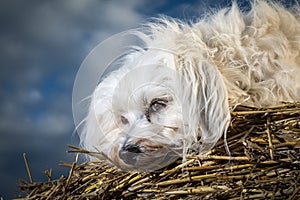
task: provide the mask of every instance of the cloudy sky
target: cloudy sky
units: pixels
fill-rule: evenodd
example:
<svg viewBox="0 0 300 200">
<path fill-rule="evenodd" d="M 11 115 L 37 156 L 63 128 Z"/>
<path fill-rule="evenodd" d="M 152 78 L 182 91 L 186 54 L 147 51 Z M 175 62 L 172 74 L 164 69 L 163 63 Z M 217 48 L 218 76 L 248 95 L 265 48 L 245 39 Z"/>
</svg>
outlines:
<svg viewBox="0 0 300 200">
<path fill-rule="evenodd" d="M 31 0 L 24 1 L 15 0 L 0 0 L 0 63 L 1 67 L 0 78 L 0 178 L 0 198 L 9 199 L 17 194 L 17 182 L 19 178 L 28 179 L 22 157 L 23 152 L 27 154 L 34 181 L 45 181 L 44 171 L 53 167 L 55 179 L 62 174 L 67 175 L 67 170 L 57 165 L 62 162 L 72 162 L 73 156 L 66 153 L 67 144 L 77 144 L 78 140 L 74 131 L 74 125 L 72 115 L 72 89 L 74 80 L 81 63 L 91 50 L 102 41 L 115 33 L 136 27 L 151 17 L 156 17 L 160 14 L 168 15 L 185 20 L 193 19 L 209 8 L 214 8 L 229 5 L 230 0 L 192 0 L 188 1 L 170 0 L 151 1 L 147 0 Z M 247 1 L 238 0 L 242 5 L 246 5 Z"/>
</svg>

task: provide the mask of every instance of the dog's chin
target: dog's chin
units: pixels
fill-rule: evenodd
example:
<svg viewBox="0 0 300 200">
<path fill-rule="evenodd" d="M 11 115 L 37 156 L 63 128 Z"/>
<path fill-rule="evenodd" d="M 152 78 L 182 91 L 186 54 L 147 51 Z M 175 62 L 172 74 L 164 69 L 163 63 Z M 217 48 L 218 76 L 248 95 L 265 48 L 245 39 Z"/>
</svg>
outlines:
<svg viewBox="0 0 300 200">
<path fill-rule="evenodd" d="M 127 171 L 131 170 L 146 171 L 155 171 L 162 168 L 167 166 L 179 158 L 179 151 L 167 149 L 168 148 L 163 148 L 153 152 L 137 153 L 125 153 L 121 151 L 119 153 L 119 157 L 121 162 L 119 162 L 120 166 L 119 167 L 123 170 Z"/>
</svg>

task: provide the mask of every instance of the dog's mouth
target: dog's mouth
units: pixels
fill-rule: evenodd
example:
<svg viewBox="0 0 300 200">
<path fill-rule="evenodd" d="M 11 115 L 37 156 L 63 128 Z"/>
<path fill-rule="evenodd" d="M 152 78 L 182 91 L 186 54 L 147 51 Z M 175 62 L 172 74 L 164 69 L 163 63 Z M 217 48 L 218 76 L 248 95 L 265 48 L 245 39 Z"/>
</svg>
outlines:
<svg viewBox="0 0 300 200">
<path fill-rule="evenodd" d="M 139 142 L 141 143 L 128 144 L 123 146 L 119 151 L 119 158 L 123 161 L 125 165 L 120 167 L 124 170 L 131 170 L 133 169 L 141 171 L 154 171 L 162 168 L 170 164 L 179 158 L 179 149 L 173 148 L 160 144 L 155 144 L 147 142 Z"/>
</svg>

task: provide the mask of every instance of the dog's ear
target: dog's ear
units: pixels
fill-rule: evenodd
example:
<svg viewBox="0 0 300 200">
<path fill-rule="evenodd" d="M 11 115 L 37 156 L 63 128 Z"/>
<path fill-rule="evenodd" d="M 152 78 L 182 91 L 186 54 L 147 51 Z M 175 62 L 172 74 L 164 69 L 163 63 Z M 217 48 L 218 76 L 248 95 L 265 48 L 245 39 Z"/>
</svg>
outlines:
<svg viewBox="0 0 300 200">
<path fill-rule="evenodd" d="M 181 80 L 185 82 L 181 88 L 182 97 L 183 115 L 186 126 L 185 127 L 185 135 L 188 139 L 187 147 L 194 146 L 202 153 L 206 152 L 211 149 L 227 130 L 230 120 L 230 109 L 229 107 L 227 90 L 222 77 L 219 71 L 215 65 L 207 61 L 192 59 L 191 60 L 184 58 L 179 63 L 178 69 L 180 72 Z M 193 138 L 189 137 L 191 134 Z"/>
</svg>

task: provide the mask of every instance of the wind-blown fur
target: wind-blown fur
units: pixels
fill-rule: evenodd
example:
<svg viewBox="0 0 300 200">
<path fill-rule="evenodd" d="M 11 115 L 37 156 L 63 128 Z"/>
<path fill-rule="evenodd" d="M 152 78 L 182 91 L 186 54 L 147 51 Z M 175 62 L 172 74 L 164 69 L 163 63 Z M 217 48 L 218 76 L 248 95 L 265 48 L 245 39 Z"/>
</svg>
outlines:
<svg viewBox="0 0 300 200">
<path fill-rule="evenodd" d="M 282 102 L 300 101 L 300 28 L 299 7 L 295 7 L 293 12 L 278 4 L 259 1 L 252 4 L 252 8 L 248 13 L 243 13 L 234 2 L 232 7 L 223 9 L 195 23 L 189 24 L 170 18 L 162 18 L 134 32 L 145 41 L 147 48 L 130 53 L 124 60 L 121 68 L 113 72 L 98 85 L 93 94 L 89 112 L 85 124 L 85 130 L 80 136 L 82 146 L 91 151 L 99 152 L 111 163 L 125 170 L 155 170 L 165 166 L 179 157 L 193 151 L 201 154 L 211 149 L 228 128 L 230 119 L 230 111 L 239 104 L 262 107 L 278 104 Z"/>
</svg>

